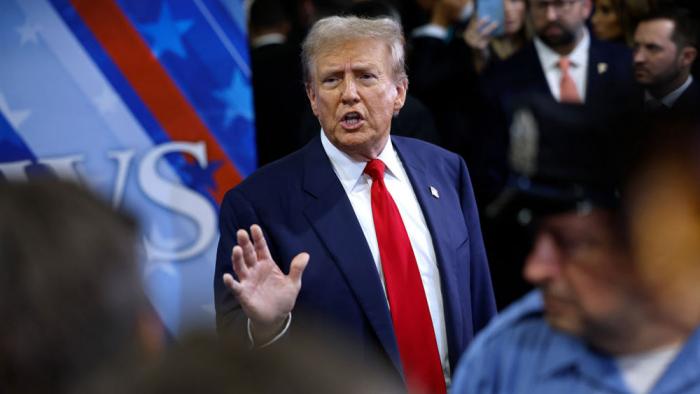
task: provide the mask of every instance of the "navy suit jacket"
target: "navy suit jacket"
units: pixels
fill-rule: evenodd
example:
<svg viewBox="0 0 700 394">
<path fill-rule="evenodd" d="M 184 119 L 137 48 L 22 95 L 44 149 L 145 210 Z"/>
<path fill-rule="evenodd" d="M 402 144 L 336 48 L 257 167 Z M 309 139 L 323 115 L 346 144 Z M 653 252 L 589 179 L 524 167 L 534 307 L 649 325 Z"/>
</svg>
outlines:
<svg viewBox="0 0 700 394">
<path fill-rule="evenodd" d="M 632 93 L 635 85 L 632 70 L 632 57 L 630 49 L 621 44 L 597 40 L 591 34 L 590 41 L 586 82 L 586 105 L 594 105 L 603 108 L 618 105 L 631 100 L 617 101 Z M 533 41 L 508 60 L 498 64 L 487 72 L 483 88 L 488 96 L 494 97 L 508 114 L 512 109 L 513 100 L 523 95 L 542 94 L 553 98 Z"/>
<path fill-rule="evenodd" d="M 482 129 L 479 133 L 478 144 L 483 154 L 476 170 L 488 172 L 481 181 L 485 204 L 497 196 L 505 183 L 508 172 L 508 164 L 507 155 L 509 143 L 509 130 L 514 110 L 518 103 L 529 100 L 535 95 L 549 97 L 554 102 L 554 97 L 550 90 L 533 41 L 505 61 L 495 64 L 486 71 L 481 81 L 481 89 L 486 108 L 483 112 Z M 601 41 L 590 35 L 590 42 L 586 83 L 587 87 L 585 105 L 593 107 L 601 111 L 612 111 L 629 112 L 635 97 L 635 84 L 632 71 L 632 55 L 630 49 L 621 44 Z"/>
<path fill-rule="evenodd" d="M 378 272 L 371 253 L 350 202 L 317 136 L 302 149 L 259 170 L 225 195 L 220 212 L 220 237 L 214 282 L 218 331 L 240 330 L 243 336 L 246 318 L 235 298 L 222 282 L 222 274 L 232 271 L 230 257 L 235 241 L 235 231 L 255 223 L 261 224 L 273 257 L 284 273 L 288 273 L 290 260 L 303 250 L 310 254 L 310 261 L 304 273 L 291 327 L 286 336 L 293 336 L 294 326 L 308 314 L 340 329 L 358 341 L 358 351 L 383 355 L 401 372 L 401 364 L 388 306 Z M 453 371 L 459 358 L 477 331 L 484 327 L 495 313 L 495 302 L 472 189 L 465 163 L 459 156 L 430 144 L 410 138 L 393 136 L 392 140 L 409 177 L 430 231 L 436 254 L 441 279 L 450 363 Z M 430 186 L 438 190 L 439 199 L 431 194 Z"/>
</svg>

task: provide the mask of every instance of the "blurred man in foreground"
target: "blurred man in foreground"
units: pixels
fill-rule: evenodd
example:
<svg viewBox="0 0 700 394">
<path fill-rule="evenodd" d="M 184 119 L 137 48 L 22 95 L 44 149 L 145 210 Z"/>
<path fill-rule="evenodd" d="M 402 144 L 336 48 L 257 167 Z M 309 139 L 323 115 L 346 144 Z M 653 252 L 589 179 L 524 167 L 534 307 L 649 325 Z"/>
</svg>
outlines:
<svg viewBox="0 0 700 394">
<path fill-rule="evenodd" d="M 130 363 L 146 354 L 158 352 L 162 344 L 162 329 L 142 290 L 136 255 L 137 229 L 133 220 L 112 210 L 108 205 L 79 186 L 55 181 L 42 181 L 33 183 L 0 183 L 0 345 L 0 393 L 64 393 L 72 391 L 95 373 L 122 363 Z"/>
<path fill-rule="evenodd" d="M 630 236 L 625 207 L 620 202 L 617 186 L 621 172 L 616 171 L 626 159 L 619 145 L 605 141 L 623 130 L 603 121 L 601 129 L 587 122 L 593 115 L 578 108 L 563 107 L 535 108 L 535 128 L 530 121 L 514 126 L 514 134 L 520 134 L 521 145 L 511 159 L 520 178 L 511 191 L 521 199 L 510 200 L 520 209 L 519 215 L 523 221 L 533 220 L 535 233 L 534 243 L 525 264 L 524 276 L 539 288 L 503 312 L 474 342 L 455 374 L 454 393 L 655 393 L 700 392 L 700 373 L 697 368 L 700 340 L 696 322 L 691 330 L 680 330 L 672 320 L 660 318 L 656 293 L 649 291 L 637 274 L 638 268 Z M 573 124 L 586 125 L 577 130 L 564 129 L 555 117 L 577 120 Z M 566 134 L 571 143 L 552 145 L 552 133 Z M 522 134 L 537 134 L 534 144 L 523 143 Z"/>
</svg>

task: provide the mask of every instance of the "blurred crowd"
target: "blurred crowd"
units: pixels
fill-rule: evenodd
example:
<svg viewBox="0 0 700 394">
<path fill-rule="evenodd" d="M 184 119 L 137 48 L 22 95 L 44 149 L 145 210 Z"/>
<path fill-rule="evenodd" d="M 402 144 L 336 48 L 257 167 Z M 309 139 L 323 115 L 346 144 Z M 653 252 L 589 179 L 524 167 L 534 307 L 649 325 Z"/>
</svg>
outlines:
<svg viewBox="0 0 700 394">
<path fill-rule="evenodd" d="M 700 386 L 696 370 L 700 345 L 700 153 L 698 66 L 698 2 L 650 0 L 503 0 L 503 24 L 479 16 L 477 0 L 357 1 L 346 0 L 254 0 L 248 10 L 259 161 L 261 167 L 298 149 L 321 131 L 311 111 L 302 79 L 299 44 L 315 20 L 335 14 L 391 18 L 401 22 L 406 40 L 409 86 L 405 107 L 393 118 L 391 133 L 429 141 L 461 155 L 467 164 L 474 187 L 499 310 L 511 305 L 475 342 L 454 371 L 453 392 L 621 392 L 696 392 Z M 115 210 L 80 186 L 56 181 L 36 181 L 20 184 L 2 181 L 0 191 L 0 393 L 62 393 L 403 392 L 403 385 L 387 377 L 382 365 L 353 357 L 352 343 L 311 333 L 304 340 L 256 350 L 231 338 L 212 338 L 205 334 L 191 335 L 172 346 L 141 288 L 137 223 L 128 215 Z M 570 377 L 573 369 L 557 370 L 568 356 L 560 355 L 554 363 L 554 346 L 581 357 L 581 377 Z M 600 372 L 612 358 L 623 378 L 610 382 Z M 658 366 L 644 378 L 633 365 L 651 360 Z M 533 381 L 537 367 L 553 370 L 551 381 Z M 541 289 L 545 301 L 526 295 L 533 285 Z M 557 303 L 562 299 L 577 306 L 574 313 Z"/>
</svg>

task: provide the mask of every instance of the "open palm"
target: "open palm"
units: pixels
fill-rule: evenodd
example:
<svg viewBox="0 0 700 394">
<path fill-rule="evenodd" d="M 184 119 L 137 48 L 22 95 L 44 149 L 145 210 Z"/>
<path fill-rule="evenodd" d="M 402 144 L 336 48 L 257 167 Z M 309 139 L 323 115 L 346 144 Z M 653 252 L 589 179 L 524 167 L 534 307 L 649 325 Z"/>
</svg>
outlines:
<svg viewBox="0 0 700 394">
<path fill-rule="evenodd" d="M 261 229 L 258 225 L 252 225 L 251 230 L 252 241 L 246 230 L 237 230 L 237 243 L 232 252 L 232 264 L 237 280 L 231 274 L 225 274 L 223 280 L 237 298 L 245 314 L 256 327 L 273 327 L 280 326 L 292 310 L 301 287 L 301 278 L 310 256 L 306 253 L 301 253 L 294 257 L 290 265 L 289 275 L 285 275 L 271 257 L 270 253 Z"/>
</svg>

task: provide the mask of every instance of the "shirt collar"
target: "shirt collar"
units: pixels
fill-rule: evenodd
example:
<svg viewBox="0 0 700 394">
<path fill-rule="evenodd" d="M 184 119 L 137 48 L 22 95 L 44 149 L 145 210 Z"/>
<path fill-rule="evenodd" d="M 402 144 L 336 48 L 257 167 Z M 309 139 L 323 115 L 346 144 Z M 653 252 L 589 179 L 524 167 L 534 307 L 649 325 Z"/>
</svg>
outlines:
<svg viewBox="0 0 700 394">
<path fill-rule="evenodd" d="M 693 81 L 693 77 L 691 74 L 686 80 L 680 87 L 668 94 L 660 100 L 653 97 L 649 91 L 645 89 L 645 102 L 660 101 L 665 107 L 669 108 L 673 107 L 673 106 L 678 99 L 687 89 Z"/>
<path fill-rule="evenodd" d="M 587 28 L 583 28 L 583 37 L 573 50 L 568 56 L 571 63 L 572 67 L 580 67 L 586 64 L 590 45 L 590 35 Z M 539 37 L 534 37 L 534 43 L 539 59 L 546 69 L 554 68 L 558 68 L 558 61 L 561 56 L 551 48 L 544 43 Z"/>
<path fill-rule="evenodd" d="M 369 180 L 370 177 L 362 174 L 368 161 L 357 161 L 331 143 L 322 129 L 321 131 L 321 140 L 323 148 L 330 160 L 335 173 L 342 185 L 346 193 L 351 193 L 360 182 Z M 401 164 L 390 137 L 378 158 L 386 165 L 385 176 L 391 176 L 401 181 L 405 181 L 404 175 L 401 170 Z"/>
<path fill-rule="evenodd" d="M 449 35 L 448 29 L 442 26 L 434 24 L 427 24 L 417 28 L 413 30 L 412 35 L 414 37 L 431 37 L 445 41 L 448 39 Z"/>
<path fill-rule="evenodd" d="M 270 34 L 265 34 L 258 37 L 251 41 L 251 47 L 256 48 L 266 45 L 273 44 L 282 44 L 286 42 L 286 38 L 283 34 L 277 33 L 268 33 Z"/>
</svg>

